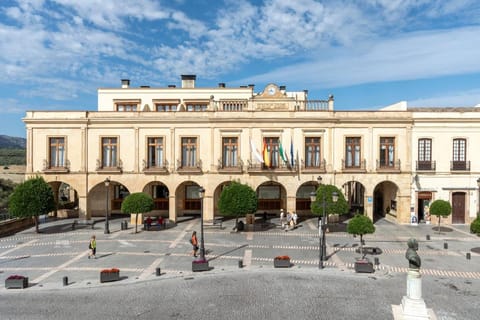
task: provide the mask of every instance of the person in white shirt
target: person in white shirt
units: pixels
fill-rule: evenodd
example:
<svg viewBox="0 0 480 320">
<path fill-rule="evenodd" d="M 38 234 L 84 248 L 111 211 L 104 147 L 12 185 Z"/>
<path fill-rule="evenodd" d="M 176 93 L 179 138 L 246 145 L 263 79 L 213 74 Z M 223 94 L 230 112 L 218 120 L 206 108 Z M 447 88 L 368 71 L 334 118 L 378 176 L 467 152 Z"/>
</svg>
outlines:
<svg viewBox="0 0 480 320">
<path fill-rule="evenodd" d="M 280 212 L 280 221 L 282 229 L 284 229 L 285 225 L 285 217 L 283 209 L 281 209 Z"/>
</svg>

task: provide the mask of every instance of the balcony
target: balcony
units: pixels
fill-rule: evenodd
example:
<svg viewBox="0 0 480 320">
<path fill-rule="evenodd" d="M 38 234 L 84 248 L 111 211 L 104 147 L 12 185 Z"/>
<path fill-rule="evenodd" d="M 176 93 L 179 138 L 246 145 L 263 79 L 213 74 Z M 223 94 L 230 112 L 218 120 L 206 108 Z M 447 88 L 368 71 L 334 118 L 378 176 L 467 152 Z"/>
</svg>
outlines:
<svg viewBox="0 0 480 320">
<path fill-rule="evenodd" d="M 347 164 L 345 161 L 345 159 L 342 159 L 342 171 L 345 172 L 357 172 L 362 173 L 366 172 L 366 159 L 361 160 L 359 164 Z"/>
<path fill-rule="evenodd" d="M 416 161 L 416 171 L 435 171 L 436 169 L 436 162 L 434 161 Z"/>
<path fill-rule="evenodd" d="M 305 160 L 302 159 L 301 162 L 301 168 L 302 172 L 309 173 L 325 173 L 326 171 L 326 161 L 325 159 L 321 160 L 319 164 L 317 165 L 313 165 L 309 164 L 307 165 L 305 164 Z"/>
<path fill-rule="evenodd" d="M 277 166 L 266 167 L 264 163 L 260 163 L 258 162 L 254 163 L 249 160 L 246 162 L 248 163 L 247 168 L 248 173 L 253 173 L 251 174 L 260 173 L 266 173 L 270 172 L 281 173 L 289 173 L 294 172 L 297 170 L 297 166 L 295 162 L 293 167 L 288 163 L 279 163 L 279 165 Z"/>
<path fill-rule="evenodd" d="M 63 164 L 63 165 L 56 166 L 52 166 L 48 160 L 44 159 L 43 162 L 43 167 L 42 171 L 47 174 L 49 173 L 56 174 L 69 173 L 70 171 L 70 162 L 69 160 L 65 160 Z"/>
<path fill-rule="evenodd" d="M 149 163 L 145 160 L 143 160 L 143 167 L 142 171 L 146 174 L 167 174 L 169 173 L 168 168 L 168 161 L 164 161 L 160 163 Z"/>
<path fill-rule="evenodd" d="M 401 170 L 400 161 L 399 159 L 392 163 L 385 163 L 385 161 L 376 160 L 376 168 L 377 172 L 383 172 L 396 173 L 400 173 Z"/>
<path fill-rule="evenodd" d="M 180 174 L 201 174 L 203 173 L 202 168 L 202 160 L 198 160 L 195 164 L 191 165 L 184 165 L 182 164 L 182 160 L 177 159 L 176 163 L 177 165 L 176 171 Z"/>
<path fill-rule="evenodd" d="M 100 173 L 113 173 L 111 174 L 118 173 L 122 173 L 123 168 L 123 164 L 122 160 L 119 159 L 116 163 L 111 163 L 110 166 L 107 166 L 103 164 L 102 160 L 98 159 L 96 161 L 96 171 Z"/>
<path fill-rule="evenodd" d="M 470 171 L 470 161 L 451 161 L 450 166 L 450 171 L 457 171 L 455 172 L 462 171 Z"/>
<path fill-rule="evenodd" d="M 243 165 L 244 165 L 243 161 L 239 158 L 236 163 L 238 164 L 234 165 L 227 165 L 223 163 L 222 159 L 218 159 L 217 171 L 220 173 L 228 173 L 226 174 L 233 173 L 243 173 Z"/>
</svg>

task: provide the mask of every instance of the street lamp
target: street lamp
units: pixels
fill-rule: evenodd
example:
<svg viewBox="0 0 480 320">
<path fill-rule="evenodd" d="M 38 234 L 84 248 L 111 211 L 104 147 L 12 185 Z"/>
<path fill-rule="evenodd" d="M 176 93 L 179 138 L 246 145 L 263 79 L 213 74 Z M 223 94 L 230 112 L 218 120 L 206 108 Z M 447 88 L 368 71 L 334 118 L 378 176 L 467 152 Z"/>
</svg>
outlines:
<svg viewBox="0 0 480 320">
<path fill-rule="evenodd" d="M 200 257 L 201 261 L 205 261 L 205 256 L 204 237 L 204 232 L 203 205 L 203 201 L 205 194 L 205 189 L 202 187 L 200 187 L 198 191 L 199 196 L 200 200 L 201 210 L 201 230 L 200 249 Z"/>
<path fill-rule="evenodd" d="M 106 189 L 106 206 L 105 221 L 105 225 L 104 234 L 108 234 L 110 233 L 109 226 L 108 214 L 109 202 L 109 189 L 110 179 L 107 177 L 104 182 Z"/>
<path fill-rule="evenodd" d="M 319 217 L 319 242 L 320 246 L 319 259 L 319 268 L 322 269 L 324 268 L 323 261 L 327 260 L 326 249 L 326 240 L 325 236 L 326 232 L 326 193 L 323 189 L 322 196 L 322 210 L 321 225 Z M 332 203 L 336 203 L 338 199 L 338 193 L 333 191 L 331 195 L 332 197 Z M 312 192 L 310 195 L 311 202 L 316 201 L 316 193 Z M 321 182 L 321 177 L 318 177 L 318 181 Z"/>
</svg>

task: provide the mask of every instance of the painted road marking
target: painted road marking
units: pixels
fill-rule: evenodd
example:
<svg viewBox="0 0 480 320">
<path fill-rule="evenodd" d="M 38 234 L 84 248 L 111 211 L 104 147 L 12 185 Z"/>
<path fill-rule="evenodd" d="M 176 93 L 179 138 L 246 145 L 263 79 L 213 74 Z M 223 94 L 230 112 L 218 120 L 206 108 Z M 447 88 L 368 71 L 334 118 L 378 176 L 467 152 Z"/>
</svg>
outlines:
<svg viewBox="0 0 480 320">
<path fill-rule="evenodd" d="M 249 267 L 251 266 L 252 254 L 252 250 L 248 249 L 244 251 L 243 261 L 243 265 L 248 268 Z"/>
<path fill-rule="evenodd" d="M 4 256 L 14 251 L 31 245 L 35 243 L 39 239 L 36 239 L 17 246 L 13 248 L 2 253 L 0 253 L 0 256 Z"/>
<path fill-rule="evenodd" d="M 195 221 L 191 221 L 183 230 L 183 232 L 179 232 L 179 233 L 176 239 L 170 244 L 169 248 L 176 248 L 177 245 L 181 240 L 183 243 L 184 233 L 186 233 L 188 229 L 189 230 L 193 229 L 194 224 L 195 226 Z"/>
<path fill-rule="evenodd" d="M 36 283 L 38 283 L 49 277 L 55 273 L 65 268 L 71 264 L 77 261 L 86 256 L 87 252 L 83 252 L 61 265 L 42 275 L 38 277 L 31 282 Z"/>
<path fill-rule="evenodd" d="M 125 240 L 116 240 L 120 243 L 120 247 L 135 247 L 137 246 Z"/>
<path fill-rule="evenodd" d="M 140 274 L 139 279 L 143 280 L 150 276 L 154 271 L 160 264 L 163 260 L 163 258 L 157 258 L 159 259 L 155 259 L 151 265 L 144 269 L 144 271 Z"/>
</svg>

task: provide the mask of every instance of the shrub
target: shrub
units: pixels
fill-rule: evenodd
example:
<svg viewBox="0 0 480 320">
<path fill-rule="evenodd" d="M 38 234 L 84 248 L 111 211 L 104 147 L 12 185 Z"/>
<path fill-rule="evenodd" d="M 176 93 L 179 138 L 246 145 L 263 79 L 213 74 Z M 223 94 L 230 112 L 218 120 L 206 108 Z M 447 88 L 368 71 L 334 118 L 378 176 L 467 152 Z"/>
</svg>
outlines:
<svg viewBox="0 0 480 320">
<path fill-rule="evenodd" d="M 471 232 L 475 234 L 480 235 L 480 217 L 478 217 L 471 223 L 470 228 Z"/>
</svg>

